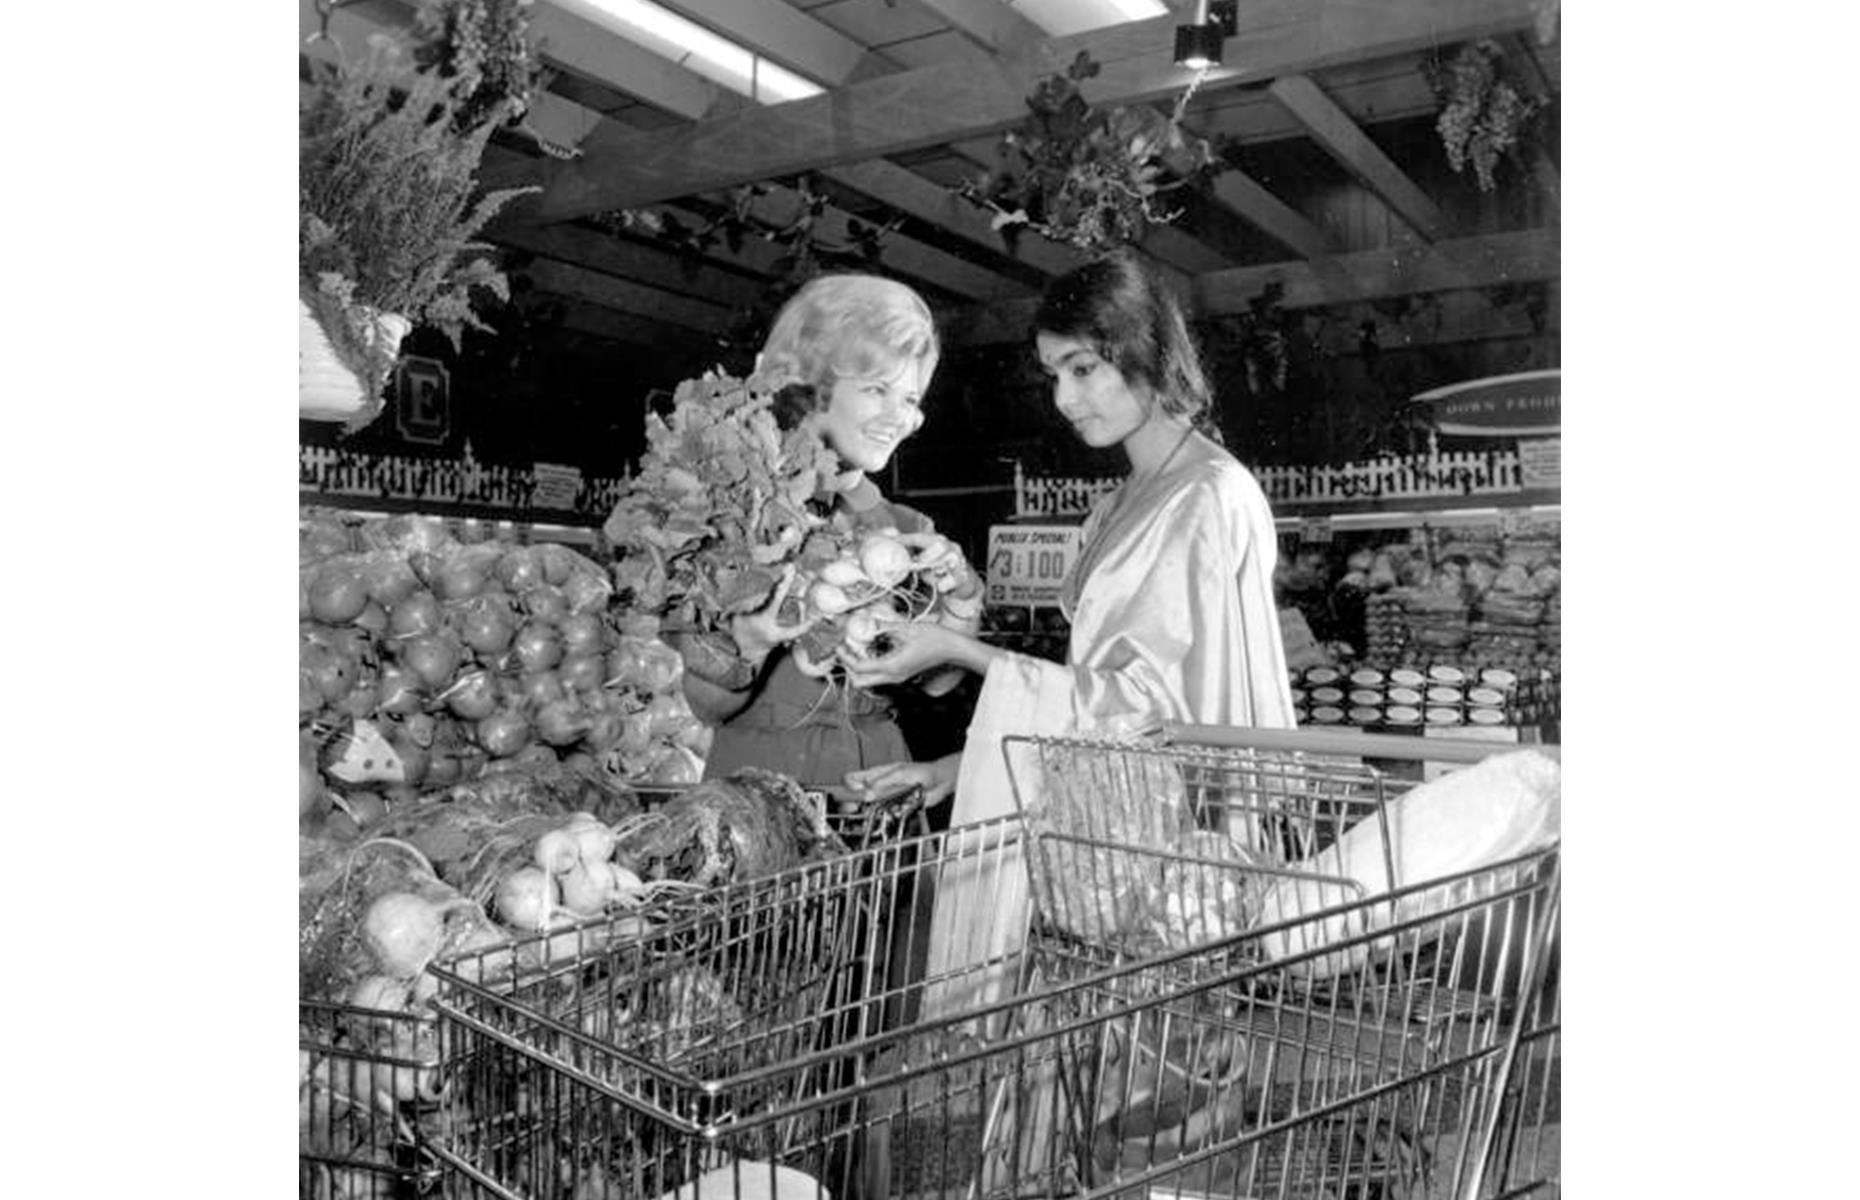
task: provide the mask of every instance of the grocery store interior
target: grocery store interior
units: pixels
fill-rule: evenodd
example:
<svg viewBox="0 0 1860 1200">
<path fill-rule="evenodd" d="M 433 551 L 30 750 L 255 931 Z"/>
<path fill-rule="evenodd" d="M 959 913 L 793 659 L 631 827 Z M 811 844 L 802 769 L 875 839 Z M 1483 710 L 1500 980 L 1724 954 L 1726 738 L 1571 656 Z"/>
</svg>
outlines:
<svg viewBox="0 0 1860 1200">
<path fill-rule="evenodd" d="M 1463 1199 L 1645 1193 L 1657 1155 L 1622 1166 L 1617 1114 L 1690 1089 L 1650 1037 L 1721 945 L 1762 967 L 1771 944 L 1665 888 L 1695 834 L 1744 841 L 1689 789 L 1720 784 L 1746 809 L 1791 752 L 1706 712 L 1727 707 L 1660 656 L 1702 659 L 1727 690 L 1752 674 L 1692 599 L 1741 533 L 1725 511 L 1783 496 L 1804 509 L 1813 470 L 1739 498 L 1705 475 L 1768 418 L 1672 419 L 1722 346 L 1784 373 L 1841 333 L 1744 335 L 1796 293 L 1707 289 L 1576 258 L 1604 170 L 1565 159 L 1561 0 L 297 0 L 297 74 L 299 246 L 298 404 L 233 454 L 158 463 L 165 491 L 113 485 L 104 529 L 139 517 L 134 575 L 149 624 L 204 646 L 228 671 L 108 674 L 157 687 L 135 723 L 160 742 L 161 832 L 195 848 L 199 799 L 257 784 L 222 748 L 281 758 L 283 716 L 262 711 L 290 668 L 236 648 L 282 650 L 271 591 L 249 606 L 227 586 L 251 572 L 297 581 L 299 825 L 269 842 L 240 927 L 273 944 L 285 856 L 297 859 L 297 949 L 217 1044 L 265 1046 L 245 1095 L 262 1130 L 222 1177 L 311 1200 Z M 195 362 L 147 397 L 151 430 L 192 419 L 199 382 L 270 393 L 289 351 L 267 307 L 259 336 L 236 313 L 187 319 L 240 363 Z M 1679 85 L 1589 92 L 1590 21 L 1569 122 L 1598 93 L 1654 162 Z M 832 340 L 877 308 L 792 317 L 848 279 L 892 322 L 855 369 Z M 252 106 L 256 124 L 196 122 L 190 140 L 218 159 L 274 142 L 281 113 Z M 1663 202 L 1611 174 L 1611 230 L 1659 242 Z M 131 1131 L 204 1150 L 229 1091 Z M 246 871 L 191 850 L 192 889 L 224 913 Z M 1594 363 L 1597 316 L 1628 297 L 1626 365 Z M 297 1006 L 295 1148 L 282 1111 L 284 990 Z M 1559 790 L 1566 760 L 1586 793 L 1566 860 Z M 299 552 L 272 571 L 259 554 L 291 503 Z M 1579 607 L 1565 755 L 1564 583 Z M 1571 486 L 1562 463 L 1565 311 L 1572 333 Z M 1827 706 L 1794 685 L 1839 675 L 1795 658 L 1789 715 Z M 226 212 L 226 246 L 279 242 L 275 218 L 249 233 Z M 1803 787 L 1838 795 L 1840 771 L 1815 751 Z M 234 723 L 180 719 L 197 684 Z M 1790 399 L 1791 453 L 1820 454 L 1803 413 Z M 200 305 L 137 299 L 150 328 Z M 1566 1080 L 1563 978 L 1578 986 Z M 283 438 L 295 435 L 297 488 L 282 496 Z M 192 1062 L 148 1071 L 186 1092 Z M 1578 931 L 1564 964 L 1564 874 Z M 97 368 L 149 368 L 126 344 Z M 1782 598 L 1751 623 L 1780 633 Z"/>
</svg>

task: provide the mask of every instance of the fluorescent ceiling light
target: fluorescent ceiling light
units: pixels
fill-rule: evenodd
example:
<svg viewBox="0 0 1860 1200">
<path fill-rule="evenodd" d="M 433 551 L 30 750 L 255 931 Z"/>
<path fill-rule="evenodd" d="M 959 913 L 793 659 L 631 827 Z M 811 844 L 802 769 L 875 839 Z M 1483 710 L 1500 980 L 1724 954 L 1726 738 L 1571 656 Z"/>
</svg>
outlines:
<svg viewBox="0 0 1860 1200">
<path fill-rule="evenodd" d="M 740 94 L 765 103 L 776 103 L 823 94 L 824 88 L 750 50 L 678 14 L 646 0 L 553 0 L 558 6 L 594 19 L 647 49 Z"/>
<path fill-rule="evenodd" d="M 1170 10 L 1162 0 L 1012 0 L 1013 7 L 1050 36 L 1066 36 L 1130 22 L 1151 19 L 1167 14 Z"/>
</svg>

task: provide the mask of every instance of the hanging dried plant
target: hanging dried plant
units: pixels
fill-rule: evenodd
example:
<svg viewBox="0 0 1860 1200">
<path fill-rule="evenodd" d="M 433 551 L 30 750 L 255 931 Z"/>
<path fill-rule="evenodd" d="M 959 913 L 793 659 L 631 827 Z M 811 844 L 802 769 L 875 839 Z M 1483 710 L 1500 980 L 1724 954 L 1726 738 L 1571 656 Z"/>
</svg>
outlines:
<svg viewBox="0 0 1860 1200">
<path fill-rule="evenodd" d="M 1436 123 L 1451 169 L 1461 173 L 1470 162 L 1481 191 L 1495 190 L 1497 165 L 1503 157 L 1517 154 L 1531 130 L 1532 121 L 1548 106 L 1545 97 L 1527 95 L 1506 68 L 1503 51 L 1496 42 L 1484 40 L 1465 44 L 1445 62 L 1430 61 L 1423 71 L 1442 106 Z"/>
<path fill-rule="evenodd" d="M 1150 226 L 1171 223 L 1181 212 L 1162 207 L 1167 192 L 1197 184 L 1221 168 L 1209 143 L 1184 132 L 1179 121 L 1194 87 L 1185 90 L 1168 117 L 1145 105 L 1094 108 L 1084 98 L 1078 85 L 1101 70 L 1083 50 L 1064 72 L 1043 77 L 1027 100 L 1029 118 L 1001 137 L 999 168 L 962 182 L 956 190 L 962 197 L 994 212 L 994 226 L 1010 238 L 1022 227 L 1090 253 L 1140 241 Z"/>
</svg>

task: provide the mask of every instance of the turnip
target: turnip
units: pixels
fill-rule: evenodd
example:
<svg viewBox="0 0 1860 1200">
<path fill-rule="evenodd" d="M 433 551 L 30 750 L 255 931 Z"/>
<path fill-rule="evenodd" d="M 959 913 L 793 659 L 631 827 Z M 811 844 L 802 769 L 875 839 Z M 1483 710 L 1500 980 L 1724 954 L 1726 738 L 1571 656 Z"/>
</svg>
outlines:
<svg viewBox="0 0 1860 1200">
<path fill-rule="evenodd" d="M 520 594 L 544 582 L 542 568 L 531 548 L 519 546 L 505 551 L 496 564 L 495 573 L 509 591 Z"/>
<path fill-rule="evenodd" d="M 544 705 L 537 713 L 534 724 L 537 732 L 542 741 L 554 746 L 566 746 L 578 741 L 589 730 L 590 722 L 577 705 L 567 700 L 557 700 Z"/>
<path fill-rule="evenodd" d="M 497 711 L 497 699 L 494 680 L 487 671 L 475 670 L 463 675 L 439 697 L 456 716 L 471 721 L 481 721 Z"/>
<path fill-rule="evenodd" d="M 510 646 L 515 630 L 515 621 L 505 604 L 499 599 L 481 596 L 469 606 L 459 624 L 459 633 L 465 644 L 487 661 L 501 654 Z"/>
<path fill-rule="evenodd" d="M 476 732 L 479 742 L 493 758 L 511 758 L 530 744 L 532 732 L 528 720 L 519 712 L 506 708 L 483 718 L 477 723 Z"/>
<path fill-rule="evenodd" d="M 415 675 L 426 688 L 441 688 L 451 679 L 459 664 L 460 649 L 449 637 L 438 634 L 425 634 L 403 643 L 400 655 L 400 664 Z"/>
<path fill-rule="evenodd" d="M 556 623 L 569 614 L 568 604 L 561 589 L 548 584 L 540 584 L 523 593 L 520 600 L 524 609 L 536 621 Z"/>
<path fill-rule="evenodd" d="M 539 620 L 532 620 L 517 631 L 511 649 L 525 672 L 534 672 L 554 668 L 563 659 L 563 645 L 552 624 Z"/>
<path fill-rule="evenodd" d="M 559 622 L 560 634 L 566 654 L 570 656 L 601 653 L 604 646 L 604 629 L 598 616 L 592 612 L 570 613 Z"/>
<path fill-rule="evenodd" d="M 388 632 L 393 639 L 404 640 L 425 636 L 437 630 L 443 622 L 443 613 L 436 597 L 430 592 L 422 590 L 410 594 L 390 608 Z"/>
<path fill-rule="evenodd" d="M 616 888 L 612 864 L 602 860 L 582 860 L 559 878 L 563 905 L 572 912 L 584 916 L 593 916 L 603 912 L 614 895 Z"/>
<path fill-rule="evenodd" d="M 551 916 L 561 905 L 555 879 L 540 867 L 524 866 L 512 871 L 501 880 L 494 895 L 494 905 L 501 919 L 509 926 L 528 932 L 547 928 Z"/>
<path fill-rule="evenodd" d="M 362 924 L 362 939 L 383 974 L 400 979 L 411 979 L 420 974 L 438 953 L 442 941 L 445 920 L 452 911 L 474 907 L 462 898 L 443 904 L 437 904 L 411 892 L 392 891 L 381 894 L 368 908 Z"/>
<path fill-rule="evenodd" d="M 377 679 L 377 712 L 406 716 L 419 711 L 422 701 L 418 679 L 410 670 L 398 664 L 388 663 L 382 665 Z"/>
<path fill-rule="evenodd" d="M 817 578 L 843 589 L 859 584 L 872 582 L 870 578 L 857 562 L 850 558 L 838 558 L 824 564 L 816 572 Z"/>
<path fill-rule="evenodd" d="M 395 555 L 371 556 L 362 572 L 370 599 L 390 610 L 421 588 L 419 578 L 405 560 Z"/>
<path fill-rule="evenodd" d="M 613 856 L 618 839 L 614 831 L 588 814 L 576 814 L 586 820 L 572 819 L 563 830 L 573 842 L 578 859 L 584 863 L 604 862 Z"/>
<path fill-rule="evenodd" d="M 806 597 L 808 605 L 814 612 L 829 617 L 836 616 L 846 611 L 853 605 L 844 588 L 818 578 L 807 590 Z"/>
<path fill-rule="evenodd" d="M 360 573 L 351 563 L 344 561 L 331 561 L 319 568 L 311 580 L 308 591 L 310 613 L 315 619 L 331 624 L 341 624 L 351 621 L 363 611 L 369 599 L 367 584 Z"/>
<path fill-rule="evenodd" d="M 347 993 L 346 1002 L 354 1007 L 401 1012 L 408 1008 L 413 985 L 410 981 L 381 974 L 370 974 L 357 979 Z"/>
<path fill-rule="evenodd" d="M 893 538 L 880 534 L 867 535 L 861 544 L 859 554 L 860 567 L 871 580 L 881 587 L 894 587 L 905 579 L 913 568 L 912 555 L 906 546 Z"/>
<path fill-rule="evenodd" d="M 572 653 L 563 659 L 557 670 L 558 677 L 566 687 L 585 692 L 598 691 L 605 683 L 606 666 L 599 653 Z"/>
<path fill-rule="evenodd" d="M 551 876 L 557 876 L 567 873 L 579 863 L 581 856 L 578 841 L 568 827 L 547 831 L 538 837 L 533 849 L 533 859 L 536 865 Z"/>
</svg>

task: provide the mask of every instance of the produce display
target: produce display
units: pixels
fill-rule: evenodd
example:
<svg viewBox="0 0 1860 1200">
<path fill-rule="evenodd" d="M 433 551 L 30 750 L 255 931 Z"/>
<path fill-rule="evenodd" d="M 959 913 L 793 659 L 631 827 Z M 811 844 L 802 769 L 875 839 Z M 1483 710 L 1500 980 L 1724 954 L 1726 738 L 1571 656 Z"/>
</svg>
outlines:
<svg viewBox="0 0 1860 1200">
<path fill-rule="evenodd" d="M 300 1153 L 307 1157 L 305 1194 L 334 1197 L 388 1195 L 387 1172 L 419 1171 L 419 1142 L 467 1115 L 447 1100 L 454 1066 L 441 1060 L 434 1001 L 439 985 L 427 968 L 441 961 L 470 981 L 507 989 L 553 965 L 601 963 L 598 951 L 696 911 L 710 889 L 848 852 L 828 826 L 824 806 L 782 775 L 749 769 L 683 789 L 657 803 L 586 764 L 532 762 L 429 794 L 384 814 L 363 841 L 320 831 L 300 837 Z M 659 987 L 632 1036 L 654 1036 L 661 1051 L 726 1019 L 716 981 L 694 969 Z M 338 1164 L 338 1158 L 369 1163 L 376 1171 Z"/>
<path fill-rule="evenodd" d="M 605 569 L 563 545 L 457 541 L 437 519 L 395 517 L 353 525 L 331 518 L 310 519 L 300 533 L 300 725 L 304 731 L 300 802 L 308 813 L 326 810 L 339 829 L 367 826 L 385 804 L 491 772 L 562 761 L 600 767 L 623 781 L 694 782 L 711 735 L 683 700 L 679 656 L 612 606 L 613 588 Z"/>
<path fill-rule="evenodd" d="M 621 603 L 640 618 L 652 619 L 697 675 L 734 689 L 747 685 L 751 672 L 730 635 L 731 620 L 780 601 L 783 621 L 815 620 L 817 626 L 797 647 L 797 662 L 814 675 L 830 674 L 842 650 L 868 648 L 881 642 L 887 623 L 936 620 L 971 629 L 980 618 L 981 584 L 952 542 L 936 535 L 902 535 L 895 529 L 860 529 L 844 514 L 832 514 L 824 492 L 838 459 L 807 429 L 779 430 L 775 417 L 776 392 L 761 378 L 712 375 L 680 384 L 669 421 L 654 413 L 647 416 L 648 450 L 603 529 L 618 555 L 613 572 Z"/>
<path fill-rule="evenodd" d="M 1299 546 L 1282 556 L 1275 582 L 1283 604 L 1297 607 L 1330 650 L 1331 666 L 1354 661 L 1382 669 L 1449 662 L 1465 669 L 1501 668 L 1521 673 L 1560 666 L 1560 548 L 1554 534 L 1502 535 L 1496 530 L 1421 529 L 1390 535 Z"/>
</svg>

